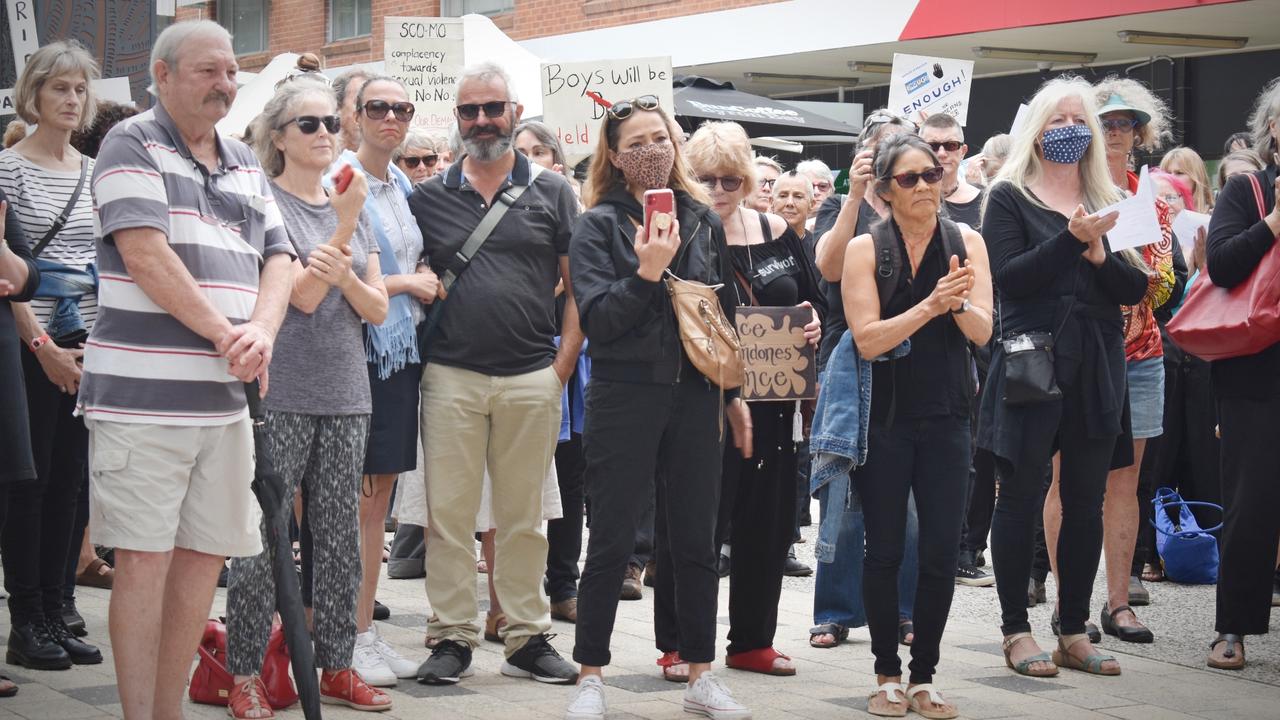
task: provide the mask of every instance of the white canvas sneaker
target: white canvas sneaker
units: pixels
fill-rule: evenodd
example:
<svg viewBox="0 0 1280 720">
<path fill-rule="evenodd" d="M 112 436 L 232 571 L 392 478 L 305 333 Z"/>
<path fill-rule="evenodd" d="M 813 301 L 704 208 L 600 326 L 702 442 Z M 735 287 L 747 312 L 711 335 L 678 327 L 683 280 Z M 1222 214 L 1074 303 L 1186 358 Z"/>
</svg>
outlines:
<svg viewBox="0 0 1280 720">
<path fill-rule="evenodd" d="M 583 678 L 580 683 L 576 686 L 565 715 L 566 720 L 603 720 L 607 709 L 604 693 L 604 687 L 601 678 L 592 674 Z"/>
<path fill-rule="evenodd" d="M 406 659 L 377 633 L 377 629 L 372 626 L 370 630 L 374 635 L 374 647 L 381 658 L 397 678 L 403 679 L 416 678 L 419 664 Z"/>
<path fill-rule="evenodd" d="M 352 667 L 368 685 L 376 687 L 388 687 L 395 686 L 398 681 L 397 676 L 383 659 L 376 646 L 376 636 L 372 630 L 357 634 L 353 654 L 353 660 Z"/>
<path fill-rule="evenodd" d="M 735 700 L 727 688 L 711 672 L 704 672 L 697 681 L 688 685 L 684 695 L 683 705 L 686 712 L 705 716 L 714 720 L 750 720 L 751 712 Z"/>
</svg>

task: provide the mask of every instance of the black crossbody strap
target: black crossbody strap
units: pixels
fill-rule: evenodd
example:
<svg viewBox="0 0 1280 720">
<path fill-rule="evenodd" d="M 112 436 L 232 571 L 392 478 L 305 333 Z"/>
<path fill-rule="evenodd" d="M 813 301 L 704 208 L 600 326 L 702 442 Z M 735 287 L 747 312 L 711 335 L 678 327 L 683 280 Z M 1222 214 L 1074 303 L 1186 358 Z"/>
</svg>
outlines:
<svg viewBox="0 0 1280 720">
<path fill-rule="evenodd" d="M 63 228 L 69 219 L 70 215 L 74 210 L 85 184 L 87 176 L 89 159 L 87 155 L 82 155 L 81 170 L 80 176 L 67 204 L 62 211 L 55 219 L 50 228 L 37 244 L 32 249 L 33 258 L 37 256 Z"/>
</svg>

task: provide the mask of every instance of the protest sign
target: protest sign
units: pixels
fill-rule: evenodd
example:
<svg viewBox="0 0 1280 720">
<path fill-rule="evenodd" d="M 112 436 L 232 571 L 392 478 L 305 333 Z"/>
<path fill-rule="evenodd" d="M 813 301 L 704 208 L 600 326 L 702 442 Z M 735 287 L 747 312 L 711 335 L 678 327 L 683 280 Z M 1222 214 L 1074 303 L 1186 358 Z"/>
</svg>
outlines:
<svg viewBox="0 0 1280 720">
<path fill-rule="evenodd" d="M 541 64 L 541 81 L 543 100 L 543 120 L 561 141 L 568 162 L 576 163 L 594 152 L 599 130 L 608 107 L 615 102 L 630 100 L 645 95 L 656 95 L 662 108 L 670 114 L 674 108 L 671 57 L 646 58 L 556 63 L 550 62 Z"/>
<path fill-rule="evenodd" d="M 414 127 L 447 130 L 454 126 L 453 108 L 455 104 L 454 94 L 459 76 L 464 67 L 464 24 L 461 18 L 434 18 L 386 17 L 384 26 L 385 38 L 385 69 L 387 74 L 400 80 L 406 85 L 410 100 L 415 106 Z"/>
<path fill-rule="evenodd" d="M 1134 195 L 1097 211 L 1096 215 L 1104 215 L 1117 210 L 1120 214 L 1115 226 L 1106 234 L 1108 244 L 1112 252 L 1144 246 L 1162 240 L 1162 233 L 1156 211 L 1153 184 L 1148 173 L 1148 169 L 1145 165 L 1141 171 L 1138 187 Z"/>
<path fill-rule="evenodd" d="M 736 320 L 745 366 L 745 382 L 740 391 L 744 400 L 796 400 L 814 398 L 817 394 L 817 384 L 814 347 L 805 341 L 803 327 L 813 319 L 812 309 L 804 307 L 769 307 L 739 306 L 736 313 Z"/>
<path fill-rule="evenodd" d="M 892 111 L 917 122 L 932 114 L 943 113 L 953 116 L 962 126 L 966 124 L 974 61 L 894 53 L 890 90 L 887 107 Z"/>
</svg>

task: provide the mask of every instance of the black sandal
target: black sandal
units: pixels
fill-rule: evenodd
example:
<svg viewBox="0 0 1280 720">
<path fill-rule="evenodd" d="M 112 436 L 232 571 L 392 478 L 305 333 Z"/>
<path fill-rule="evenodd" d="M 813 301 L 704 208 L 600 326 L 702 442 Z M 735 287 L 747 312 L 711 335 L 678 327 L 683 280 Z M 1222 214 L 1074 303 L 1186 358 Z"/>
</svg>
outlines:
<svg viewBox="0 0 1280 720">
<path fill-rule="evenodd" d="M 1102 634 L 1097 626 L 1092 621 L 1086 620 L 1086 634 L 1088 635 L 1090 642 L 1096 645 L 1101 643 L 1102 639 Z M 1051 631 L 1054 636 L 1061 636 L 1060 625 L 1060 617 L 1056 609 L 1051 617 Z"/>
<path fill-rule="evenodd" d="M 1207 661 L 1207 665 L 1212 668 L 1227 670 L 1242 670 L 1245 665 L 1245 659 L 1243 637 L 1239 635 L 1227 633 L 1220 633 L 1216 639 L 1210 644 L 1210 656 Z M 1212 656 L 1213 649 L 1219 644 L 1224 642 L 1228 643 L 1228 647 L 1223 653 L 1223 661 L 1214 660 Z M 1240 647 L 1240 652 L 1237 656 L 1234 647 L 1238 643 Z"/>
<path fill-rule="evenodd" d="M 836 623 L 827 623 L 814 626 L 810 630 L 810 646 L 819 649 L 829 649 L 837 647 L 847 639 L 849 631 L 848 628 Z M 821 635 L 831 635 L 836 639 L 830 644 L 820 644 L 815 642 L 816 638 Z"/>
<path fill-rule="evenodd" d="M 1126 605 L 1110 610 L 1104 605 L 1100 614 L 1100 622 L 1102 629 L 1106 634 L 1114 636 L 1125 642 L 1140 643 L 1151 643 L 1155 640 L 1151 630 L 1141 623 L 1131 608 Z M 1138 626 L 1120 625 L 1116 620 L 1117 615 L 1125 612 L 1132 613 Z"/>
<path fill-rule="evenodd" d="M 911 620 L 900 619 L 898 630 L 899 643 L 905 646 L 910 646 L 914 640 L 914 626 Z M 908 634 L 912 636 L 910 640 L 907 639 Z"/>
</svg>

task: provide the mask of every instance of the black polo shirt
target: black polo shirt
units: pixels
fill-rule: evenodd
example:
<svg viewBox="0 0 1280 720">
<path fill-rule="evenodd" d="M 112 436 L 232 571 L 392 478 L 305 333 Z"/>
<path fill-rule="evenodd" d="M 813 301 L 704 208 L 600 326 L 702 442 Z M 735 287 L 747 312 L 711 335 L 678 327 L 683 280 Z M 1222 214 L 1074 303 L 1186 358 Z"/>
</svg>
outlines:
<svg viewBox="0 0 1280 720">
<path fill-rule="evenodd" d="M 513 376 L 549 367 L 556 354 L 554 337 L 559 334 L 555 311 L 555 287 L 559 279 L 559 258 L 567 255 L 572 228 L 578 214 L 576 199 L 566 179 L 556 172 L 542 171 L 501 220 L 449 292 L 438 325 L 424 347 L 426 361 L 496 376 Z M 417 186 L 408 203 L 424 237 L 424 253 L 436 273 L 442 275 L 446 262 L 452 259 L 489 209 L 486 199 L 470 185 L 463 173 L 461 157 L 446 171 Z M 503 188 L 528 183 L 531 166 L 523 154 L 516 153 L 515 165 Z"/>
</svg>

